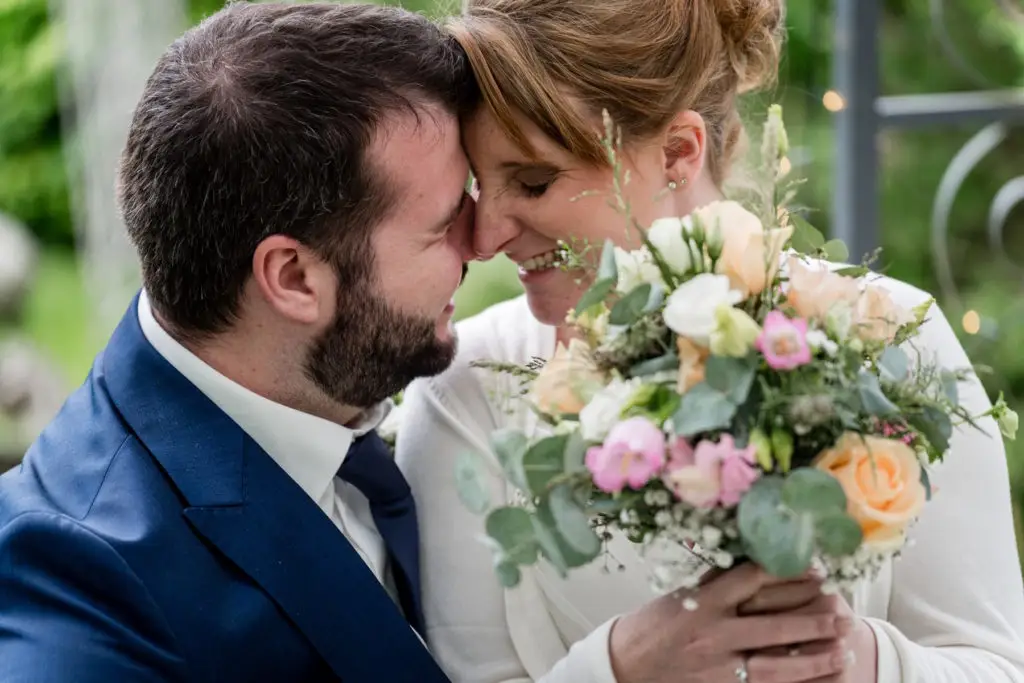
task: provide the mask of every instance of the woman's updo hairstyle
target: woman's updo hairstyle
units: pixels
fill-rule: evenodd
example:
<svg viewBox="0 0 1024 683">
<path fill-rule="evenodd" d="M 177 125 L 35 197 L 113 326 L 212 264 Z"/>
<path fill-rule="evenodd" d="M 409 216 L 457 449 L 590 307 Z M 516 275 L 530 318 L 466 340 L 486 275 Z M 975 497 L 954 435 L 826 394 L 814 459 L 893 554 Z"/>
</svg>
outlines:
<svg viewBox="0 0 1024 683">
<path fill-rule="evenodd" d="M 737 108 L 737 95 L 772 85 L 777 75 L 784 17 L 783 0 L 467 0 L 463 15 L 448 22 L 450 31 L 465 51 L 477 78 L 482 98 L 503 129 L 527 155 L 534 152 L 514 120 L 517 111 L 580 159 L 600 166 L 608 163 L 593 124 L 602 110 L 608 111 L 626 142 L 642 140 L 662 130 L 680 110 L 691 109 L 702 115 L 708 130 L 708 161 L 714 182 L 721 186 L 743 131 Z"/>
</svg>

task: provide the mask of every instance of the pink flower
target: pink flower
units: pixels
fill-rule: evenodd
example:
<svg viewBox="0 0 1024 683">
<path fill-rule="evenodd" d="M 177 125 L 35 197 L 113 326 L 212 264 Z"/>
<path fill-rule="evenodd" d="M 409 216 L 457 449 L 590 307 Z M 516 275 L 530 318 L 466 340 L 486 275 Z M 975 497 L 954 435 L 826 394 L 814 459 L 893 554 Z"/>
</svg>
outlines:
<svg viewBox="0 0 1024 683">
<path fill-rule="evenodd" d="M 881 427 L 882 435 L 888 438 L 899 440 L 906 444 L 911 445 L 914 440 L 914 436 L 905 425 L 897 423 L 887 422 L 882 422 Z"/>
<path fill-rule="evenodd" d="M 710 508 L 718 504 L 729 507 L 737 505 L 743 495 L 761 475 L 761 471 L 755 466 L 756 454 L 753 445 L 738 449 L 731 435 L 721 435 L 719 442 L 701 441 L 694 450 L 684 439 L 679 439 L 670 446 L 671 458 L 663 482 L 679 499 L 696 507 Z"/>
<path fill-rule="evenodd" d="M 761 334 L 755 342 L 756 347 L 761 351 L 770 367 L 776 370 L 790 370 L 810 362 L 811 358 L 811 351 L 807 341 L 807 320 L 800 318 L 790 319 L 780 311 L 771 311 L 766 317 Z"/>
<path fill-rule="evenodd" d="M 604 492 L 613 493 L 621 491 L 627 483 L 632 489 L 639 489 L 661 470 L 665 463 L 665 435 L 655 424 L 645 418 L 634 417 L 617 424 L 611 429 L 602 446 L 594 446 L 587 450 L 585 463 L 592 475 L 595 485 Z"/>
</svg>

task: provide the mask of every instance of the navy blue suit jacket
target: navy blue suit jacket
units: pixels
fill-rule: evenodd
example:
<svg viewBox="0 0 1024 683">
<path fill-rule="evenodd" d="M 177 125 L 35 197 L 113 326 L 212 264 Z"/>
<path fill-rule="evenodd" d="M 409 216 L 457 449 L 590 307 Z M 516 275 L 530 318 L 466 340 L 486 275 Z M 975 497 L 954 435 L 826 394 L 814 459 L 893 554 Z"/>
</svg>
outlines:
<svg viewBox="0 0 1024 683">
<path fill-rule="evenodd" d="M 242 430 L 156 352 L 141 333 L 134 302 L 106 348 L 97 358 L 89 377 L 27 453 L 21 466 L 0 477 L 0 680 L 4 683 L 268 682 L 341 681 L 347 683 L 444 683 L 448 681 L 367 566 L 321 510 Z"/>
</svg>

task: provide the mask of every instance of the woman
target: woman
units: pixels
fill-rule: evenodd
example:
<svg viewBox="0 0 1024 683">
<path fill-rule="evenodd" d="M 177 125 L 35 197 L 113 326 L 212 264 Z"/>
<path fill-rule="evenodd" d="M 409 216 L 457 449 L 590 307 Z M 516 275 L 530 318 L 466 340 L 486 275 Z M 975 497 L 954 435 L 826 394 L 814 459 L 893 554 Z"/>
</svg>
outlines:
<svg viewBox="0 0 1024 683">
<path fill-rule="evenodd" d="M 586 287 L 578 274 L 554 267 L 559 240 L 629 243 L 623 220 L 601 197 L 577 198 L 585 192 L 610 188 L 612 174 L 598 140 L 602 109 L 622 128 L 628 195 L 642 225 L 666 215 L 681 216 L 720 197 L 742 132 L 736 109 L 737 95 L 770 83 L 777 72 L 782 0 L 470 0 L 466 14 L 450 26 L 469 58 L 480 83 L 482 101 L 464 123 L 465 144 L 479 185 L 476 248 L 484 259 L 502 251 L 519 264 L 526 295 L 459 324 L 460 358 L 445 375 L 419 382 L 408 391 L 398 455 L 418 499 L 423 543 L 424 598 L 431 646 L 453 680 L 483 683 L 541 679 L 547 682 L 706 681 L 710 683 L 826 681 L 857 683 L 1024 683 L 1024 593 L 1013 534 L 1004 451 L 992 421 L 954 435 L 951 455 L 932 477 L 940 492 L 913 533 L 916 542 L 871 585 L 821 606 L 803 583 L 751 586 L 750 569 L 734 569 L 701 589 L 711 595 L 734 592 L 714 622 L 652 597 L 640 559 L 626 540 L 614 538 L 610 554 L 626 571 L 608 572 L 591 565 L 562 579 L 544 563 L 524 573 L 520 586 L 506 591 L 499 586 L 484 537 L 483 518 L 466 511 L 455 493 L 454 460 L 464 450 L 488 452 L 488 436 L 498 428 L 543 429 L 530 414 L 502 398 L 513 394 L 508 380 L 468 365 L 477 358 L 521 363 L 551 357 L 557 344 L 568 339 L 562 323 Z M 921 342 L 950 368 L 969 363 L 945 317 L 934 308 Z M 899 303 L 909 309 L 927 299 L 926 293 L 889 279 L 884 283 Z M 985 411 L 989 402 L 977 381 L 961 386 L 961 399 L 972 412 Z M 763 614 L 758 624 L 776 625 L 757 647 L 739 636 Z M 819 619 L 820 632 L 796 633 L 800 615 L 836 615 L 836 622 Z M 495 463 L 490 480 L 492 501 L 513 499 Z M 836 662 L 836 643 L 856 655 Z"/>
</svg>

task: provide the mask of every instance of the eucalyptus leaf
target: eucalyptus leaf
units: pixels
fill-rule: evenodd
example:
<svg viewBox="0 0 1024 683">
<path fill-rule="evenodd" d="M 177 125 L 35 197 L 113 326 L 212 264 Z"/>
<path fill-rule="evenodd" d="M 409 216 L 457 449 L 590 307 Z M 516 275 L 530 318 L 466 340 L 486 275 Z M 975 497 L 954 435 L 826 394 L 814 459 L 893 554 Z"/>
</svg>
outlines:
<svg viewBox="0 0 1024 683">
<path fill-rule="evenodd" d="M 834 263 L 843 263 L 849 260 L 849 252 L 845 243 L 838 239 L 832 239 L 827 242 L 821 247 L 827 260 Z"/>
<path fill-rule="evenodd" d="M 898 347 L 894 346 L 889 346 L 883 352 L 878 362 L 879 368 L 883 376 L 887 379 L 896 382 L 901 382 L 907 378 L 909 370 L 909 359 L 904 351 Z"/>
<path fill-rule="evenodd" d="M 610 312 L 609 323 L 613 325 L 633 325 L 643 314 L 652 290 L 650 284 L 644 283 L 639 285 L 615 303 Z"/>
<path fill-rule="evenodd" d="M 612 240 L 608 239 L 604 243 L 597 275 L 597 280 L 610 280 L 614 283 L 617 282 L 618 275 L 615 254 L 615 246 Z"/>
<path fill-rule="evenodd" d="M 714 389 L 726 395 L 731 402 L 737 405 L 743 404 L 747 398 L 756 376 L 757 360 L 753 355 L 742 358 L 735 358 L 723 356 L 712 356 L 707 359 L 705 370 L 705 382 Z"/>
<path fill-rule="evenodd" d="M 794 232 L 791 241 L 791 245 L 793 249 L 802 254 L 809 255 L 817 255 L 819 249 L 824 246 L 825 240 L 821 232 L 819 231 L 803 218 L 796 214 L 789 214 L 789 220 L 793 224 Z"/>
<path fill-rule="evenodd" d="M 548 501 L 556 528 L 559 533 L 573 549 L 582 554 L 596 557 L 601 547 L 601 541 L 591 526 L 588 517 L 572 497 L 571 491 L 568 486 L 563 484 L 552 489 Z"/>
<path fill-rule="evenodd" d="M 562 550 L 558 539 L 552 525 L 546 524 L 539 515 L 531 517 L 535 536 L 538 542 L 541 553 L 562 577 L 566 576 L 568 568 L 567 562 Z"/>
<path fill-rule="evenodd" d="M 540 496 L 544 494 L 550 481 L 565 472 L 564 452 L 568 437 L 564 434 L 545 438 L 531 446 L 523 457 L 523 468 L 528 489 L 534 496 Z"/>
<path fill-rule="evenodd" d="M 723 393 L 715 389 L 704 381 L 689 389 L 682 397 L 681 405 L 672 418 L 674 431 L 677 435 L 687 437 L 708 431 L 722 429 L 728 426 L 737 409 L 736 405 Z"/>
<path fill-rule="evenodd" d="M 941 381 L 944 394 L 953 406 L 959 406 L 959 397 L 958 380 L 955 372 L 944 370 L 941 373 Z"/>
<path fill-rule="evenodd" d="M 563 452 L 563 469 L 565 473 L 572 473 L 582 471 L 585 467 L 585 457 L 588 446 L 581 432 L 577 430 L 570 433 L 566 440 Z"/>
<path fill-rule="evenodd" d="M 869 414 L 880 417 L 890 416 L 899 413 L 898 409 L 884 394 L 881 388 L 878 377 L 863 369 L 858 373 L 857 384 L 859 397 L 864 410 Z"/>
<path fill-rule="evenodd" d="M 629 373 L 630 377 L 642 377 L 651 375 L 662 372 L 678 370 L 680 362 L 678 356 L 673 353 L 640 362 L 630 368 Z"/>
<path fill-rule="evenodd" d="M 514 588 L 521 582 L 521 572 L 518 566 L 513 562 L 505 559 L 496 563 L 495 567 L 495 571 L 500 584 L 506 588 Z"/>
<path fill-rule="evenodd" d="M 791 511 L 782 504 L 783 478 L 776 476 L 766 476 L 756 481 L 740 501 L 737 518 L 740 533 L 749 556 L 770 574 L 776 577 L 785 579 L 799 577 L 810 567 L 814 548 L 814 523 L 812 514 Z"/>
<path fill-rule="evenodd" d="M 926 501 L 930 501 L 932 497 L 932 487 L 929 473 L 926 467 L 922 465 L 921 470 L 920 480 L 925 490 Z"/>
<path fill-rule="evenodd" d="M 815 534 L 818 545 L 822 552 L 833 557 L 843 557 L 851 555 L 859 548 L 863 540 L 863 532 L 858 522 L 842 510 L 835 510 L 815 517 Z"/>
<path fill-rule="evenodd" d="M 485 527 L 487 534 L 498 543 L 506 557 L 515 564 L 528 565 L 534 563 L 537 559 L 539 548 L 529 513 L 522 508 L 508 507 L 494 509 L 486 518 Z"/>
<path fill-rule="evenodd" d="M 804 467 L 793 470 L 786 479 L 781 492 L 782 502 L 791 509 L 798 512 L 807 512 L 815 515 L 845 509 L 848 501 L 840 483 L 831 474 L 812 468 Z"/>
<path fill-rule="evenodd" d="M 490 444 L 506 476 L 512 484 L 521 490 L 526 491 L 527 485 L 522 461 L 529 444 L 527 438 L 521 431 L 513 429 L 500 429 L 491 434 Z"/>
<path fill-rule="evenodd" d="M 455 475 L 458 496 L 467 509 L 476 514 L 481 514 L 486 511 L 490 504 L 489 495 L 484 484 L 478 456 L 472 452 L 462 452 L 456 459 Z"/>
<path fill-rule="evenodd" d="M 648 299 L 643 309 L 643 313 L 650 313 L 659 310 L 664 302 L 665 296 L 665 288 L 659 283 L 652 283 L 650 293 Z"/>
<path fill-rule="evenodd" d="M 952 436 L 952 424 L 948 415 L 943 411 L 931 406 L 925 406 L 920 413 L 909 415 L 908 420 L 913 427 L 922 433 L 935 450 L 942 454 L 949 448 L 949 441 Z"/>
<path fill-rule="evenodd" d="M 587 553 L 581 553 L 574 549 L 558 531 L 548 499 L 543 499 L 536 509 L 536 523 L 546 528 L 554 542 L 557 554 L 564 567 L 569 568 L 581 567 L 592 562 L 595 556 Z M 551 555 L 556 554 L 552 548 Z M 549 551 L 545 551 L 546 556 Z"/>
<path fill-rule="evenodd" d="M 616 283 L 615 279 L 598 279 L 583 295 L 577 305 L 575 311 L 577 314 L 581 314 L 590 308 L 605 301 L 605 300 L 615 287 Z"/>
</svg>

